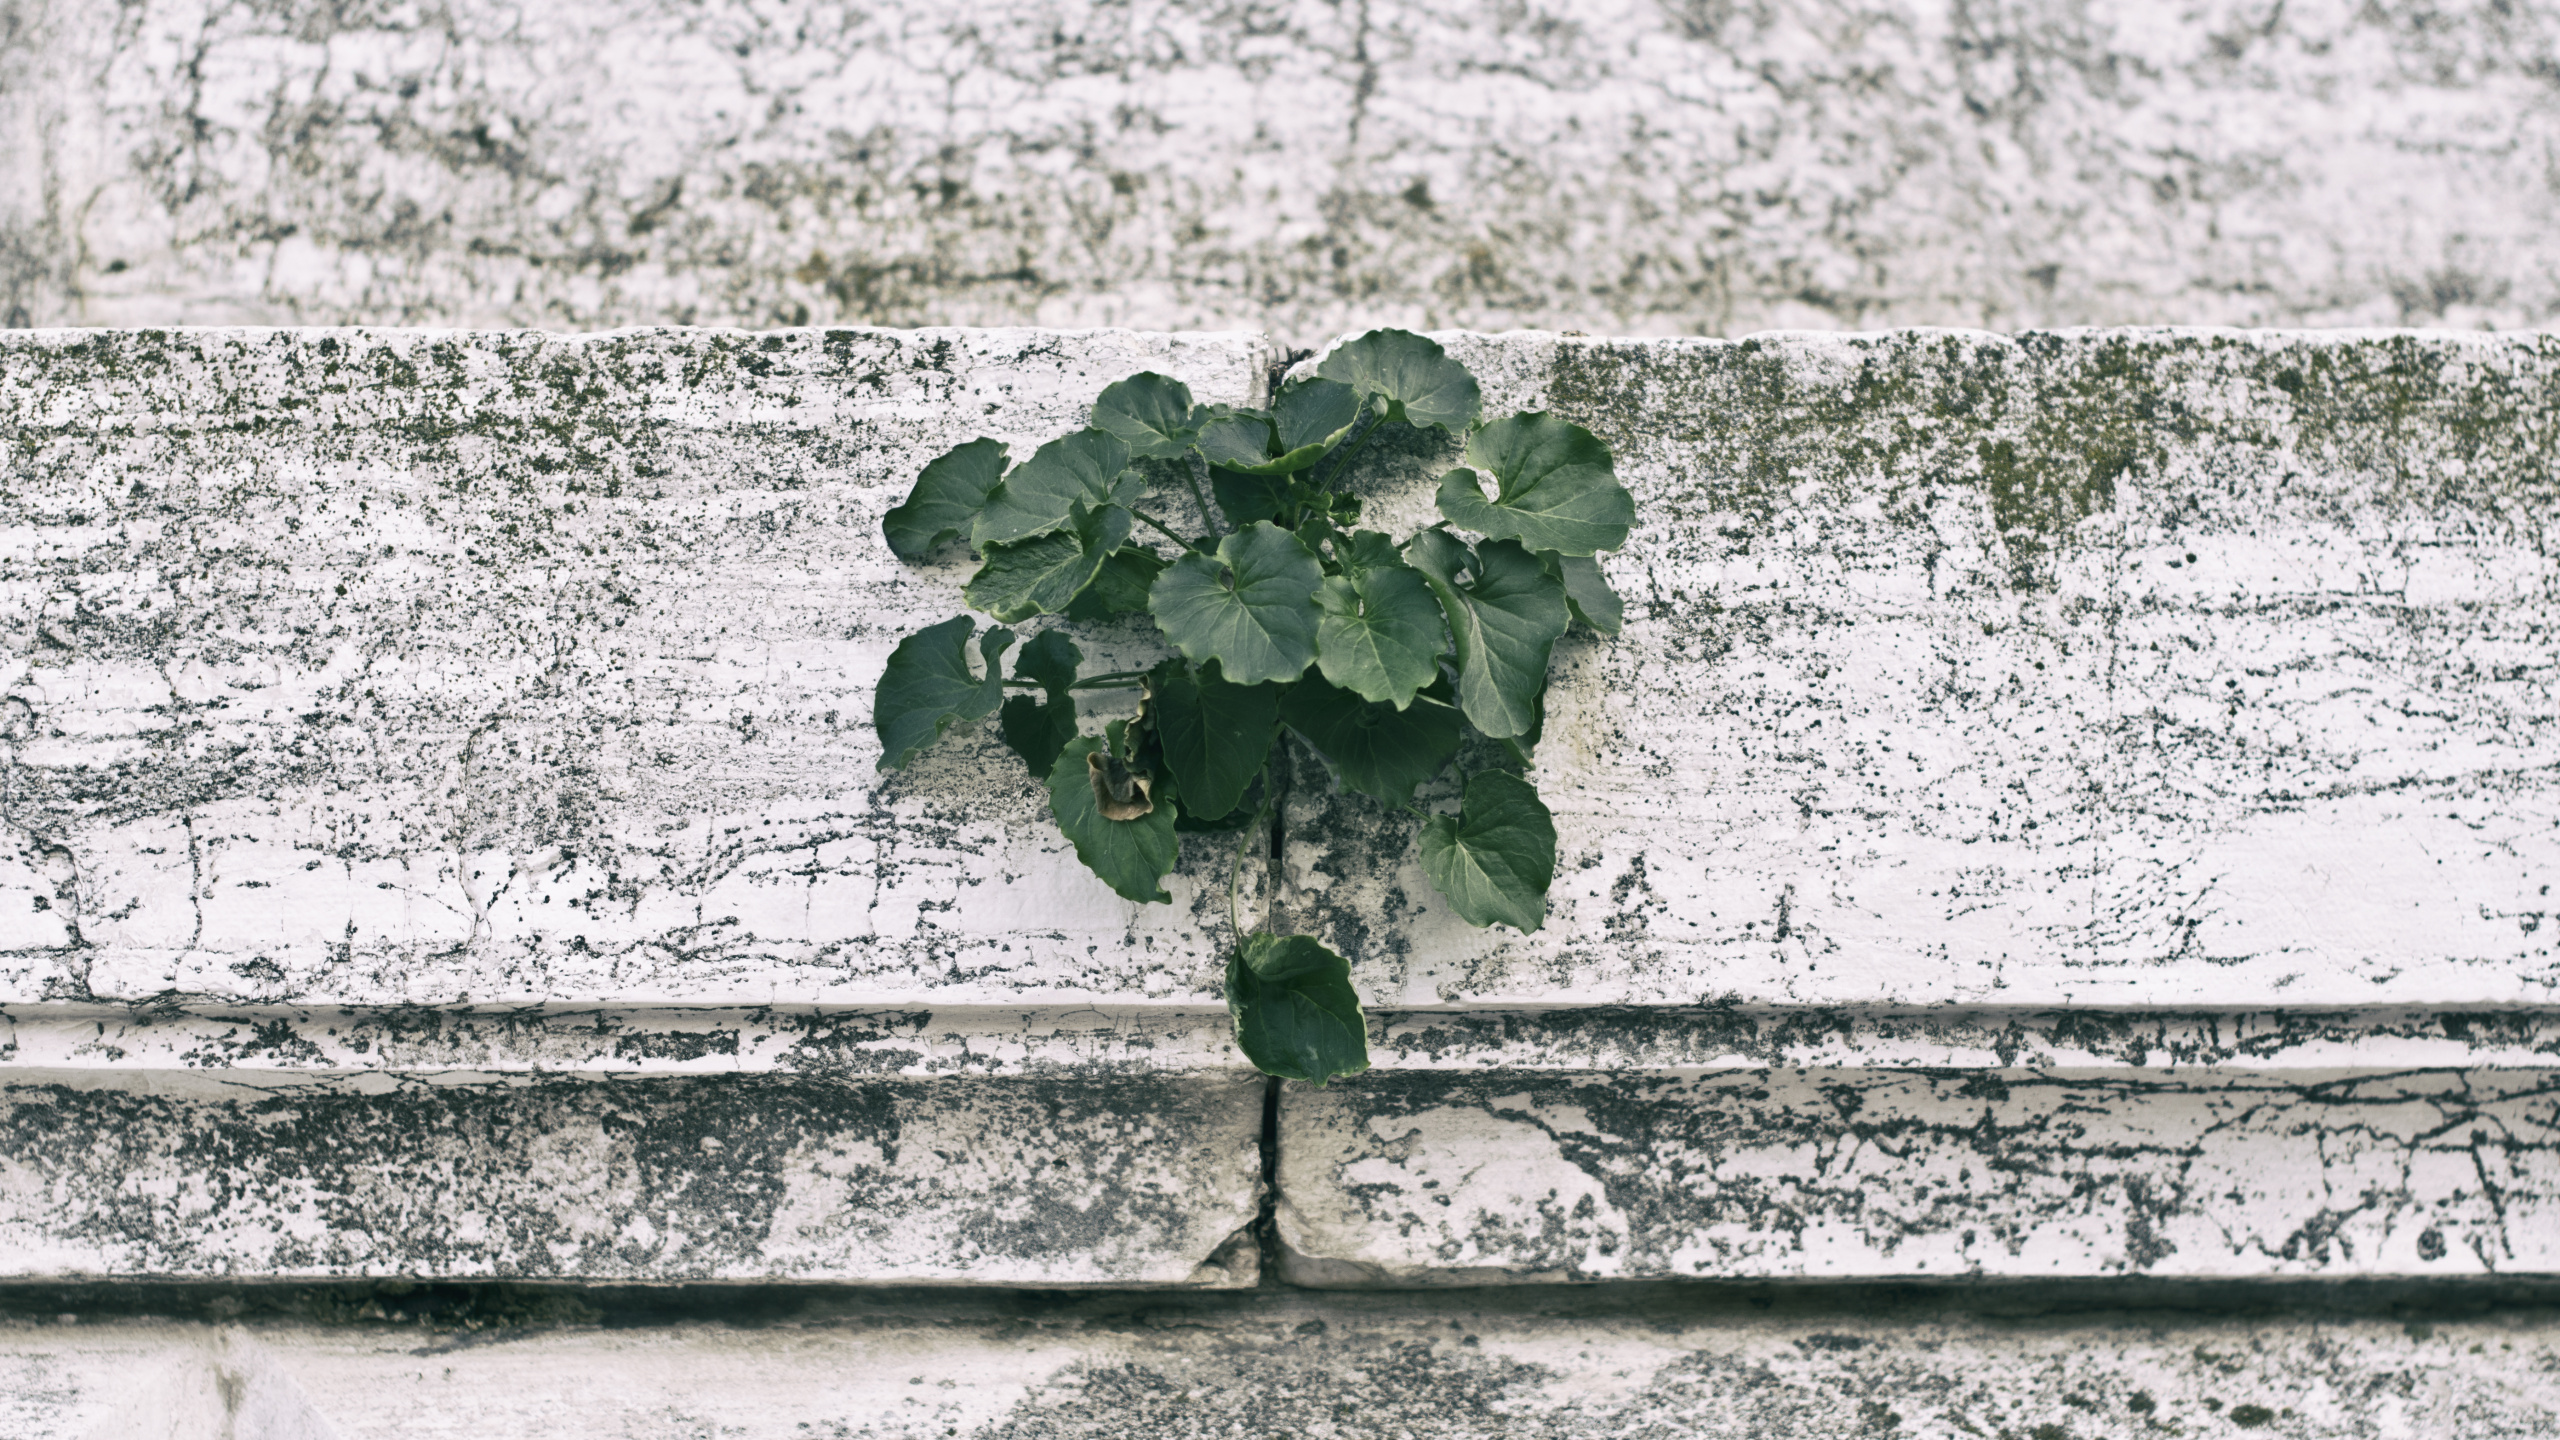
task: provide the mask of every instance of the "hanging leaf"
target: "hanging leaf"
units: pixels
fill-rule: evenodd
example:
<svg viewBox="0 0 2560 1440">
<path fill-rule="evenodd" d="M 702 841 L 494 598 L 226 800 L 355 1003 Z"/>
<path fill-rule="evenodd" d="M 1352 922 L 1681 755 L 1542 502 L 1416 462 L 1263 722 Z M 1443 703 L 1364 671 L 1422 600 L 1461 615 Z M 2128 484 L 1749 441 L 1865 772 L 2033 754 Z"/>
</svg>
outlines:
<svg viewBox="0 0 2560 1440">
<path fill-rule="evenodd" d="M 1224 538 L 1215 557 L 1190 552 L 1174 562 L 1153 586 L 1149 605 L 1167 639 L 1195 665 L 1215 660 L 1235 684 L 1294 680 L 1315 658 L 1316 613 L 1311 602 L 1323 576 L 1317 559 L 1295 535 L 1266 522 L 1258 522 Z"/>
<path fill-rule="evenodd" d="M 1436 816 L 1426 822 L 1419 839 L 1420 860 L 1427 876 L 1461 916 L 1478 927 L 1503 922 L 1527 933 L 1539 930 L 1545 917 L 1545 898 L 1554 878 L 1557 840 L 1550 812 L 1527 781 L 1495 769 L 1468 778 L 1459 816 Z"/>
<path fill-rule="evenodd" d="M 999 713 L 1000 733 L 1005 743 L 1024 759 L 1034 778 L 1046 780 L 1060 751 L 1077 734 L 1077 711 L 1071 690 L 1083 658 L 1080 649 L 1061 631 L 1049 630 L 1031 639 L 1015 656 L 1013 679 L 1039 684 L 1045 693 L 1041 698 L 1018 693 L 1006 699 Z"/>
<path fill-rule="evenodd" d="M 1355 1074 L 1369 1067 L 1364 1016 L 1350 981 L 1348 962 L 1309 936 L 1248 935 L 1228 960 L 1225 989 L 1239 1048 L 1263 1073 L 1322 1084 L 1337 1076 Z"/>
<path fill-rule="evenodd" d="M 883 516 L 883 531 L 894 554 L 911 562 L 920 560 L 943 541 L 967 535 L 1002 475 L 1008 448 L 1000 442 L 982 437 L 959 445 L 926 465 L 905 502 Z"/>
<path fill-rule="evenodd" d="M 1289 450 L 1280 444 L 1272 415 L 1242 409 L 1222 412 L 1204 423 L 1197 446 L 1212 466 L 1242 474 L 1270 477 L 1290 474 L 1312 465 L 1324 454 L 1324 444 L 1312 444 Z"/>
<path fill-rule="evenodd" d="M 1017 466 L 989 496 L 973 527 L 972 540 L 982 551 L 988 545 L 1022 540 L 1068 525 L 1073 505 L 1081 503 L 1090 511 L 1113 505 L 1133 507 L 1145 489 L 1143 479 L 1128 469 L 1129 447 L 1109 432 L 1094 427 L 1042 445 L 1030 459 Z"/>
<path fill-rule="evenodd" d="M 1062 612 L 1068 620 L 1090 623 L 1104 621 L 1127 615 L 1146 615 L 1148 595 L 1156 577 L 1166 568 L 1166 562 L 1149 549 L 1126 545 L 1108 556 L 1090 584 Z"/>
<path fill-rule="evenodd" d="M 1489 738 L 1526 734 L 1534 726 L 1553 643 L 1571 623 L 1562 583 L 1514 541 L 1487 541 L 1473 550 L 1436 528 L 1417 533 L 1407 545 L 1404 554 L 1434 590 L 1448 623 L 1459 668 L 1458 696 L 1467 719 Z M 1462 584 L 1457 575 L 1462 568 L 1473 571 L 1473 579 Z"/>
<path fill-rule="evenodd" d="M 935 742 L 955 723 L 979 720 L 996 711 L 1003 695 L 999 660 L 1014 638 L 1012 631 L 992 627 L 978 640 L 986 671 L 982 679 L 971 672 L 966 651 L 975 623 L 965 615 L 910 634 L 894 648 L 875 691 L 874 726 L 882 745 L 879 770 L 903 769 L 915 753 Z"/>
<path fill-rule="evenodd" d="M 1318 365 L 1318 376 L 1343 383 L 1376 405 L 1386 420 L 1404 420 L 1418 427 L 1438 427 L 1453 434 L 1461 432 L 1478 416 L 1481 402 L 1478 386 L 1464 366 L 1449 358 L 1441 346 L 1422 336 L 1399 330 L 1377 330 L 1336 346 Z"/>
<path fill-rule="evenodd" d="M 1339 381 L 1318 378 L 1303 380 L 1284 386 L 1274 403 L 1272 414 L 1280 450 L 1285 454 L 1312 448 L 1320 454 L 1348 435 L 1360 412 L 1360 393 Z"/>
<path fill-rule="evenodd" d="M 1391 546 L 1384 562 L 1350 568 L 1346 575 L 1325 578 L 1316 598 L 1321 614 L 1317 630 L 1318 664 L 1327 680 L 1368 700 L 1405 708 L 1418 690 L 1438 676 L 1438 660 L 1447 638 L 1440 608 L 1422 575 L 1393 557 Z M 1386 536 L 1362 532 L 1385 544 Z"/>
<path fill-rule="evenodd" d="M 1095 782 L 1096 760 L 1107 770 L 1111 758 L 1099 737 L 1080 736 L 1064 744 L 1047 778 L 1052 814 L 1082 862 L 1122 897 L 1142 902 L 1171 900 L 1160 884 L 1178 860 L 1179 841 L 1174 829 L 1175 803 L 1152 804 L 1145 813 L 1127 821 L 1106 818 Z"/>
<path fill-rule="evenodd" d="M 1042 613 L 1061 613 L 1092 582 L 1112 553 L 1127 540 L 1133 523 L 1130 512 L 1116 505 L 1089 512 L 1080 501 L 1071 506 L 1068 528 L 1011 544 L 990 544 L 984 564 L 963 591 L 969 604 L 1006 622 L 1018 622 Z"/>
<path fill-rule="evenodd" d="M 1548 550 L 1540 555 L 1541 566 L 1563 583 L 1572 619 L 1601 634 L 1617 635 L 1623 626 L 1623 604 L 1607 582 L 1596 557 L 1560 555 Z"/>
<path fill-rule="evenodd" d="M 1452 469 L 1441 479 L 1437 505 L 1452 524 L 1497 539 L 1517 539 L 1532 551 L 1553 550 L 1568 556 L 1585 556 L 1622 546 L 1635 516 L 1632 495 L 1616 480 L 1608 448 L 1588 431 L 1539 411 L 1497 421 L 1469 435 L 1465 453 L 1468 468 Z M 1488 499 L 1478 470 L 1490 475 L 1499 486 L 1499 499 Z"/>
<path fill-rule="evenodd" d="M 1149 698 L 1149 712 L 1167 764 L 1177 782 L 1185 813 L 1211 822 L 1232 813 L 1264 765 L 1276 727 L 1283 687 L 1271 684 L 1237 685 L 1225 681 L 1215 661 L 1198 668 L 1172 662 L 1156 671 Z"/>
<path fill-rule="evenodd" d="M 1291 483 L 1286 478 L 1245 473 L 1214 466 L 1210 470 L 1211 484 L 1217 503 L 1231 525 L 1244 526 L 1259 521 L 1277 521 L 1286 506 Z"/>
<path fill-rule="evenodd" d="M 1463 732 L 1458 712 L 1444 703 L 1416 703 L 1405 709 L 1364 701 L 1311 675 L 1294 684 L 1282 700 L 1280 718 L 1324 758 L 1345 788 L 1369 795 L 1392 807 L 1409 804 L 1417 786 L 1434 778 L 1459 750 Z"/>
<path fill-rule="evenodd" d="M 1179 457 L 1189 450 L 1198 431 L 1191 394 L 1182 382 L 1150 371 L 1116 382 L 1102 390 L 1093 407 L 1093 425 L 1117 436 L 1135 457 L 1166 459 Z"/>
</svg>

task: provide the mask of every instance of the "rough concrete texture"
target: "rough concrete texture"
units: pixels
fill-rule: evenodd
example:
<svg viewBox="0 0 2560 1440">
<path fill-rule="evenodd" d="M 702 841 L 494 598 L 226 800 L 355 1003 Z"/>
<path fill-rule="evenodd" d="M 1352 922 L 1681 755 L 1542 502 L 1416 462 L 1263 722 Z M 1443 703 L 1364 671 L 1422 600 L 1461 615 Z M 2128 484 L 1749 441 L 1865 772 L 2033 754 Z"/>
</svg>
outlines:
<svg viewBox="0 0 2560 1440">
<path fill-rule="evenodd" d="M 0 1275 L 544 1277 L 595 1279 L 809 1279 L 1035 1285 L 1252 1284 L 1258 1253 L 1240 1234 L 1256 1218 L 1264 1083 L 1254 1075 L 900 1081 L 730 1076 L 591 1082 L 568 1080 L 244 1084 L 240 1076 L 18 1071 L 0 1091 Z"/>
<path fill-rule="evenodd" d="M 872 1306 L 845 1317 L 734 1328 L 703 1324 L 479 1330 L 393 1319 L 401 1299 L 370 1306 L 375 1323 L 341 1327 L 32 1320 L 0 1327 L 0 1424 L 21 1440 L 153 1435 L 299 1440 L 314 1434 L 408 1440 L 805 1440 L 1038 1440 L 1217 1437 L 1413 1440 L 1689 1436 L 1760 1440 L 2153 1440 L 2163 1436 L 2356 1440 L 2539 1440 L 2560 1428 L 2560 1339 L 2546 1311 L 2424 1318 L 2312 1315 L 2217 1320 L 2174 1311 L 2068 1317 L 1987 1315 L 1964 1304 L 1801 1307 L 1775 1297 L 1713 1306 L 1655 1290 L 1572 1296 L 1543 1308 L 1512 1297 L 1202 1297 L 1138 1306 L 1116 1302 Z"/>
<path fill-rule="evenodd" d="M 1282 1096 L 1277 1228 L 1289 1278 L 1308 1284 L 1447 1284 L 1672 1277 L 2449 1275 L 2560 1272 L 2560 1077 L 2549 1071 L 2248 1074 L 2046 1070 L 1892 1071 L 1762 1070 L 1698 1077 L 1375 1074 Z"/>
<path fill-rule="evenodd" d="M 242 1003 L 459 1004 L 554 1000 L 1014 1004 L 1096 999 L 1216 1005 L 1223 872 L 1204 843 L 1168 907 L 1123 902 L 1075 862 L 1023 767 L 983 726 L 882 777 L 869 713 L 884 657 L 905 633 L 961 612 L 962 559 L 919 570 L 891 557 L 877 527 L 930 457 L 980 433 L 1029 449 L 1080 425 L 1103 384 L 1148 368 L 1184 377 L 1204 400 L 1250 400 L 1268 381 L 1260 337 L 1012 332 L 666 332 L 598 335 L 143 331 L 21 334 L 0 343 L 0 590 L 7 598 L 0 695 L 7 774 L 0 852 L 0 1001 L 142 999 L 174 992 Z M 1124 621 L 1125 642 L 1158 653 L 1153 628 Z"/>
<path fill-rule="evenodd" d="M 1547 407 L 1601 435 L 1638 500 L 1638 528 L 1603 568 L 1629 605 L 1625 634 L 1560 642 L 1534 778 L 1558 817 L 1560 870 L 1543 930 L 1473 930 L 1445 909 L 1413 858 L 1414 819 L 1331 789 L 1310 761 L 1292 792 L 1283 921 L 1336 942 L 1371 1002 L 1389 1007 L 1629 1005 L 2119 1007 L 2515 1006 L 2550 1003 L 2560 986 L 2560 700 L 2560 338 L 2086 330 L 2012 338 L 1954 333 L 1633 342 L 1543 336 L 1445 337 L 1485 383 L 1487 412 Z M 1370 492 L 1369 521 L 1399 534 L 1430 519 L 1431 482 L 1454 455 L 1435 432 Z"/>
<path fill-rule="evenodd" d="M 1413 0 L 823 5 L 806 0 L 452 0 L 427 6 L 236 0 L 14 0 L 0 26 L 0 324 L 372 323 L 593 328 L 636 323 L 1256 326 L 1304 343 L 1348 323 L 1736 334 L 1765 327 L 2131 323 L 2538 325 L 2560 314 L 2560 10 L 2548 0 L 2213 0 L 2167 5 L 1670 0 L 1469 5 Z"/>
</svg>

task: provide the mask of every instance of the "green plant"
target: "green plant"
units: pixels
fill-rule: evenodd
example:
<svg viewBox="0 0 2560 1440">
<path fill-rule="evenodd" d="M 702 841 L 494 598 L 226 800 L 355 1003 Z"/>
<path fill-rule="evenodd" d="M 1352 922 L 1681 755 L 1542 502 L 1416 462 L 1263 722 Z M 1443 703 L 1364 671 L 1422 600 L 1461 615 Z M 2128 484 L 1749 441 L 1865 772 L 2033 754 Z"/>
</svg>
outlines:
<svg viewBox="0 0 2560 1440">
<path fill-rule="evenodd" d="M 1006 625 L 1045 615 L 1085 623 L 1148 615 L 1176 654 L 1144 670 L 1082 675 L 1083 654 L 1062 628 L 1041 629 L 1000 673 L 1015 634 L 958 617 L 909 635 L 893 652 L 874 698 L 883 770 L 900 768 L 954 725 L 996 716 L 1002 738 L 1046 785 L 1054 818 L 1084 864 L 1125 898 L 1162 902 L 1183 831 L 1240 831 L 1227 878 L 1232 945 L 1224 985 L 1241 1049 L 1264 1072 L 1318 1082 L 1366 1068 L 1365 1022 L 1343 958 L 1310 937 L 1244 932 L 1236 913 L 1236 870 L 1274 805 L 1273 763 L 1292 734 L 1327 763 L 1340 786 L 1419 815 L 1422 869 L 1469 923 L 1539 929 L 1555 867 L 1555 828 L 1525 773 L 1542 729 L 1550 649 L 1574 621 L 1614 635 L 1621 610 L 1594 557 L 1623 543 L 1635 514 L 1605 446 L 1583 428 L 1535 411 L 1480 425 L 1477 381 L 1431 340 L 1386 329 L 1341 344 L 1264 410 L 1194 404 L 1183 384 L 1150 372 L 1105 387 L 1087 428 L 1048 443 L 1008 471 L 1002 443 L 973 439 L 931 462 L 883 526 L 890 548 L 911 562 L 956 539 L 984 557 L 964 596 Z M 1436 499 L 1444 521 L 1399 543 L 1358 526 L 1354 465 L 1380 426 L 1434 427 L 1464 441 L 1463 464 L 1442 476 Z M 1457 814 L 1431 814 L 1413 797 L 1466 749 L 1472 731 L 1487 762 L 1464 779 Z M 1097 735 L 1082 732 L 1078 696 L 1127 696 Z M 1189 537 L 1148 506 L 1152 495 L 1187 503 L 1207 533 Z"/>
</svg>

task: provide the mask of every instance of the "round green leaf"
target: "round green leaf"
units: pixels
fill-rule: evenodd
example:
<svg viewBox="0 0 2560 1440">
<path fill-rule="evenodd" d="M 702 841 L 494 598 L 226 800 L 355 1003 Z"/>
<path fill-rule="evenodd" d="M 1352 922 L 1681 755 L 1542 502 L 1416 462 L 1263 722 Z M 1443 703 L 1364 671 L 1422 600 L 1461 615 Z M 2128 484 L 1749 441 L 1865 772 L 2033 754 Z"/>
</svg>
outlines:
<svg viewBox="0 0 2560 1440">
<path fill-rule="evenodd" d="M 1194 407 L 1188 388 L 1176 379 L 1148 371 L 1114 383 L 1102 391 L 1093 408 L 1093 424 L 1117 436 L 1135 457 L 1174 458 L 1189 450 L 1199 427 L 1193 420 Z"/>
<path fill-rule="evenodd" d="M 918 561 L 944 540 L 967 535 L 1003 473 L 1007 447 L 996 440 L 981 438 L 959 445 L 926 465 L 906 501 L 883 516 L 883 531 L 892 551 L 904 560 Z"/>
<path fill-rule="evenodd" d="M 1436 593 L 1448 622 L 1459 667 L 1459 699 L 1467 719 L 1486 735 L 1496 739 L 1527 734 L 1536 726 L 1552 646 L 1571 623 L 1562 583 L 1516 542 L 1490 540 L 1472 550 L 1440 530 L 1423 530 L 1408 542 L 1404 555 Z M 1461 584 L 1460 569 L 1472 570 L 1474 578 Z"/>
<path fill-rule="evenodd" d="M 1444 476 L 1437 496 L 1439 509 L 1454 525 L 1497 539 L 1516 539 L 1531 551 L 1552 550 L 1567 556 L 1587 556 L 1623 545 L 1634 518 L 1633 497 L 1617 482 L 1608 448 L 1587 430 L 1541 412 L 1528 412 L 1489 424 L 1468 437 L 1464 458 L 1475 469 L 1455 468 Z M 1490 475 L 1499 486 L 1499 498 L 1487 498 L 1478 470 Z"/>
<path fill-rule="evenodd" d="M 1270 476 L 1213 466 L 1209 473 L 1215 499 L 1230 525 L 1241 526 L 1262 520 L 1276 520 L 1287 506 L 1291 482 L 1284 477 Z"/>
<path fill-rule="evenodd" d="M 978 643 L 985 664 L 984 678 L 971 674 L 967 656 L 968 640 L 976 625 L 965 615 L 922 630 L 903 639 L 893 651 L 875 690 L 874 726 L 882 746 L 879 770 L 903 769 L 914 754 L 933 743 L 955 723 L 982 719 L 997 710 L 1002 694 L 1001 656 L 1014 639 L 1012 631 L 991 627 Z"/>
<path fill-rule="evenodd" d="M 1239 684 L 1294 680 L 1316 657 L 1314 595 L 1323 577 L 1318 560 L 1294 534 L 1262 521 L 1225 537 L 1214 558 L 1194 552 L 1177 559 L 1155 583 L 1148 604 L 1166 638 L 1195 665 L 1216 660 L 1227 679 Z"/>
<path fill-rule="evenodd" d="M 1123 546 L 1109 556 L 1086 589 L 1073 600 L 1063 613 L 1070 621 L 1098 622 L 1146 612 L 1149 590 L 1167 563 L 1152 551 L 1138 546 Z"/>
<path fill-rule="evenodd" d="M 1100 737 L 1081 736 L 1064 744 L 1047 778 L 1052 814 L 1084 864 L 1121 896 L 1139 902 L 1166 902 L 1171 899 L 1160 884 L 1178 860 L 1179 844 L 1174 825 L 1178 806 L 1169 797 L 1138 818 L 1114 821 L 1103 817 L 1085 757 L 1103 750 Z"/>
<path fill-rule="evenodd" d="M 1540 929 L 1545 915 L 1545 898 L 1555 875 L 1556 837 L 1551 815 L 1527 780 L 1493 769 L 1468 779 L 1459 816 L 1435 816 L 1424 825 L 1419 841 L 1420 859 L 1427 876 L 1462 917 L 1478 927 L 1505 922 L 1527 933 Z"/>
<path fill-rule="evenodd" d="M 1128 469 L 1129 452 L 1126 444 L 1106 430 L 1090 428 L 1043 445 L 991 492 L 973 527 L 972 542 L 979 547 L 1017 541 L 1066 526 L 1076 503 L 1094 511 L 1108 505 L 1133 506 L 1144 490 L 1143 479 Z"/>
<path fill-rule="evenodd" d="M 1133 522 L 1129 511 L 1112 505 L 1088 513 L 1079 501 L 1071 509 L 1070 528 L 1015 543 L 989 545 L 985 563 L 965 588 L 964 597 L 973 606 L 1007 622 L 1018 622 L 1040 613 L 1061 613 L 1092 582 L 1112 553 L 1127 540 Z"/>
<path fill-rule="evenodd" d="M 1071 690 L 1083 658 L 1080 649 L 1060 630 L 1047 630 L 1031 639 L 1015 656 L 1012 678 L 1041 685 L 1044 697 L 1016 694 L 1006 699 L 999 713 L 999 729 L 1004 742 L 1024 759 L 1034 778 L 1046 780 L 1060 751 L 1077 733 L 1077 709 Z"/>
<path fill-rule="evenodd" d="M 1242 469 L 1252 473 L 1271 459 L 1277 445 L 1270 417 L 1262 412 L 1219 407 L 1211 412 L 1198 432 L 1197 449 L 1212 466 Z"/>
<path fill-rule="evenodd" d="M 1323 1085 L 1333 1077 L 1357 1073 L 1369 1067 L 1364 1016 L 1350 981 L 1348 962 L 1309 936 L 1281 937 L 1258 933 L 1246 937 L 1228 961 L 1225 990 L 1240 1050 L 1264 1073 Z"/>
<path fill-rule="evenodd" d="M 1184 813 L 1205 821 L 1221 818 L 1234 810 L 1266 761 L 1276 726 L 1282 688 L 1271 684 L 1239 685 L 1227 682 L 1214 662 L 1198 669 L 1170 662 L 1156 674 L 1148 707 L 1165 762 L 1174 774 Z"/>
<path fill-rule="evenodd" d="M 1344 383 L 1361 396 L 1377 403 L 1386 420 L 1403 419 L 1418 427 L 1436 426 L 1455 434 L 1475 420 L 1482 406 L 1478 386 L 1464 366 L 1449 358 L 1441 346 L 1423 336 L 1400 330 L 1377 330 L 1338 345 L 1318 365 L 1318 376 Z"/>
<path fill-rule="evenodd" d="M 1370 701 L 1405 708 L 1418 690 L 1436 678 L 1446 636 L 1441 611 L 1421 574 L 1401 562 L 1360 569 L 1324 581 L 1318 593 L 1318 665 L 1327 680 Z"/>
<path fill-rule="evenodd" d="M 1294 684 L 1281 702 L 1281 719 L 1327 761 L 1345 788 L 1364 793 L 1394 807 L 1409 803 L 1417 786 L 1435 777 L 1459 749 L 1463 733 L 1458 712 L 1444 704 L 1416 703 L 1401 711 L 1386 704 L 1369 703 L 1312 675 Z"/>
<path fill-rule="evenodd" d="M 1542 565 L 1563 583 L 1572 619 L 1603 635 L 1617 635 L 1623 626 L 1623 603 L 1608 583 L 1595 557 L 1559 555 L 1551 551 L 1540 555 Z"/>
<path fill-rule="evenodd" d="M 1361 401 L 1360 393 L 1347 384 L 1321 378 L 1298 381 L 1284 387 L 1275 401 L 1272 412 L 1280 448 L 1287 453 L 1312 447 L 1320 452 L 1346 437 L 1358 417 Z"/>
</svg>

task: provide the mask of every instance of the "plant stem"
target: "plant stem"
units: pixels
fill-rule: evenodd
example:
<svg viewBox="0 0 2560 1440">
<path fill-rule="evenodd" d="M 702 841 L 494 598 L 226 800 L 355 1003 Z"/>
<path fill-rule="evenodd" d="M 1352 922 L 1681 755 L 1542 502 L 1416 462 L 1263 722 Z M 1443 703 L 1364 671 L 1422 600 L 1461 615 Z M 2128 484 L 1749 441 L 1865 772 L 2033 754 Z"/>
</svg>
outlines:
<svg viewBox="0 0 2560 1440">
<path fill-rule="evenodd" d="M 1131 513 L 1137 519 L 1151 526 L 1186 549 L 1203 554 L 1213 553 L 1196 542 L 1186 539 L 1150 515 L 1133 509 Z"/>
<path fill-rule="evenodd" d="M 1203 524 L 1212 529 L 1230 529 L 1234 527 L 1225 525 L 1222 512 L 1213 512 L 1200 487 L 1197 475 L 1186 457 L 1184 465 L 1184 476 L 1193 496 Z"/>
<path fill-rule="evenodd" d="M 1073 682 L 1068 688 L 1072 690 L 1138 688 L 1137 682 L 1142 680 L 1148 671 L 1127 671 L 1087 677 Z M 1047 689 L 1046 685 L 1039 681 L 1011 678 L 1003 682 L 1008 686 L 1027 689 Z"/>
<path fill-rule="evenodd" d="M 1318 488 L 1324 491 L 1331 491 L 1335 484 L 1345 477 L 1353 460 L 1364 446 L 1372 433 L 1384 420 L 1383 410 L 1374 414 L 1370 422 L 1355 438 L 1329 476 Z"/>
</svg>

